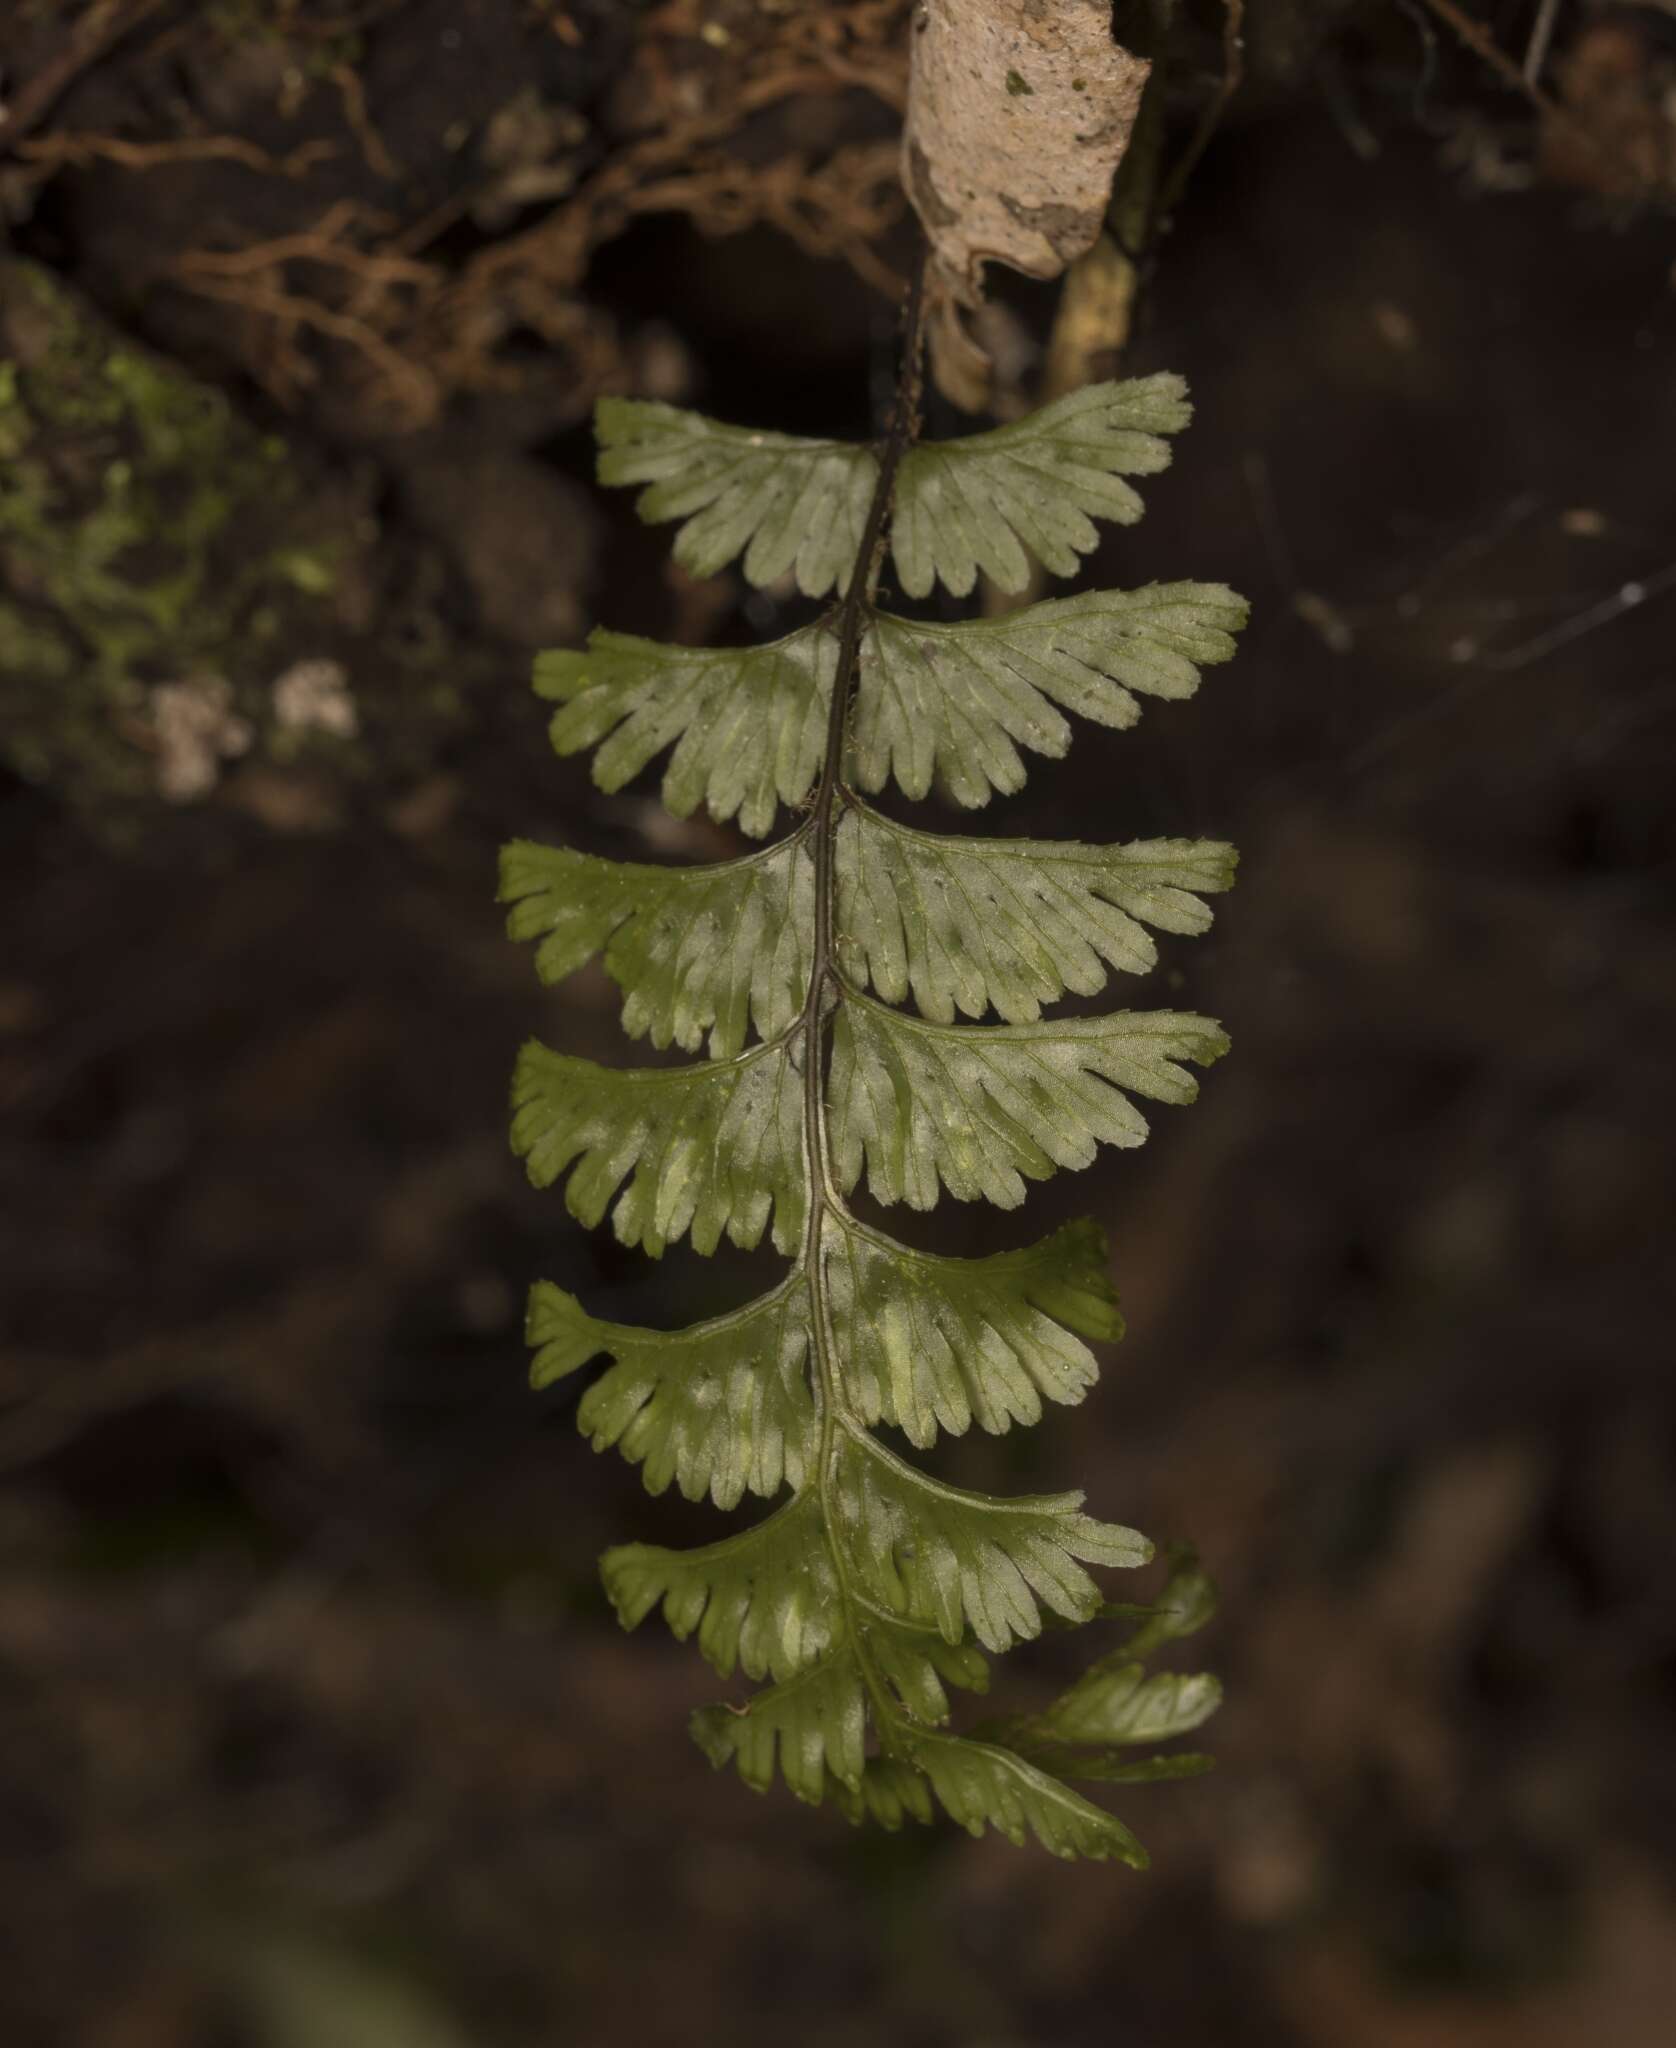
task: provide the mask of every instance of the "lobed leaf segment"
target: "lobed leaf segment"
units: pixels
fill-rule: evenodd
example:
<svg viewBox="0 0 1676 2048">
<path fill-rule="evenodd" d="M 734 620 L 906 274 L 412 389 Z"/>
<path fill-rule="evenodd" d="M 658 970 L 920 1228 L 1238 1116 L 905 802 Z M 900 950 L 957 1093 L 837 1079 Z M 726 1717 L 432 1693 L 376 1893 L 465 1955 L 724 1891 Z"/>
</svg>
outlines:
<svg viewBox="0 0 1676 2048">
<path fill-rule="evenodd" d="M 1017 1207 L 1029 1182 L 1147 1136 L 1138 1100 L 1183 1105 L 1227 1042 L 1213 1020 L 1161 1009 L 1055 1019 L 1047 1007 L 1155 965 L 1154 932 L 1202 933 L 1236 858 L 1223 843 L 1170 839 L 1103 845 L 945 836 L 904 826 L 865 801 L 887 785 L 973 807 L 1024 782 L 1024 754 L 1064 755 L 1073 714 L 1120 731 L 1152 700 L 1191 696 L 1204 666 L 1228 659 L 1246 607 L 1223 586 L 1182 583 L 1048 601 L 1000 618 L 934 625 L 882 611 L 873 594 L 886 549 L 906 593 L 1024 587 L 1032 555 L 1056 576 L 1074 573 L 1102 518 L 1127 523 L 1142 509 L 1129 477 L 1158 472 L 1189 413 L 1181 380 L 1167 375 L 1092 387 L 994 433 L 916 446 L 917 292 L 894 422 L 878 448 L 748 432 L 660 404 L 608 399 L 597 410 L 602 481 L 640 485 L 644 517 L 679 520 L 675 558 L 700 576 L 741 557 L 746 578 L 837 599 L 822 617 L 769 647 L 688 650 L 608 631 L 536 664 L 560 753 L 593 748 L 595 781 L 612 791 L 667 752 L 662 795 L 677 817 L 701 806 L 759 839 L 790 809 L 787 835 L 738 859 L 686 869 L 623 863 L 521 841 L 504 849 L 501 894 L 545 981 L 558 981 L 598 955 L 622 991 L 626 1031 L 704 1057 L 687 1066 L 615 1069 L 529 1044 L 516 1065 L 513 1142 L 538 1186 L 564 1179 L 571 1214 L 655 1255 L 685 1234 L 700 1252 L 770 1239 L 792 1262 L 778 1287 L 745 1307 L 675 1332 L 605 1323 L 552 1283 L 534 1288 L 528 1324 L 537 1386 L 608 1360 L 579 1403 L 582 1431 L 640 1466 L 646 1485 L 734 1509 L 747 1494 L 783 1501 L 767 1518 L 695 1551 L 629 1544 L 605 1555 L 604 1584 L 626 1627 L 658 1611 L 718 1672 L 764 1682 L 743 1704 L 701 1709 L 693 1733 L 713 1763 L 891 1827 L 935 1812 L 1070 1856 L 1145 1863 L 1131 1831 L 1070 1782 L 1120 1783 L 1191 1774 L 1205 1758 L 1136 1753 L 1200 1725 L 1220 1697 L 1210 1676 L 1147 1672 L 1150 1653 L 1208 1619 L 1214 1596 L 1191 1558 L 1180 1557 L 1156 1606 L 1110 1608 L 1088 1567 L 1138 1567 L 1153 1554 L 1145 1537 L 1083 1513 L 1081 1494 L 993 1497 L 933 1480 L 881 1439 L 886 1427 L 920 1450 L 973 1427 L 998 1434 L 1085 1395 L 1097 1370 L 1088 1343 L 1122 1334 L 1101 1232 L 1086 1220 L 998 1257 L 959 1260 L 908 1249 L 852 1212 L 852 1191 L 926 1210 L 943 1194 Z M 949 1690 L 985 1691 L 989 1658 L 1053 1625 L 1126 1615 L 1140 1626 L 1043 1713 L 951 1732 Z"/>
</svg>

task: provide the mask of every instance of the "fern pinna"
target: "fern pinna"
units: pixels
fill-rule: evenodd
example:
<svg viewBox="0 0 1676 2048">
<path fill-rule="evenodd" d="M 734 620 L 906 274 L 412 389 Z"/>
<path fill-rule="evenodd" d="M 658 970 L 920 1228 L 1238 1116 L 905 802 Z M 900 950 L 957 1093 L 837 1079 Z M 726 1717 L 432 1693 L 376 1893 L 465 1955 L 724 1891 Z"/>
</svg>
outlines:
<svg viewBox="0 0 1676 2048">
<path fill-rule="evenodd" d="M 997 432 L 917 445 L 918 289 L 913 292 L 894 420 L 877 447 L 745 431 L 658 403 L 606 399 L 597 410 L 601 481 L 642 485 L 642 517 L 681 520 L 675 559 L 701 577 L 742 556 L 746 579 L 836 600 L 822 617 L 766 647 L 688 650 L 610 631 L 537 662 L 559 753 L 595 747 L 594 780 L 613 792 L 669 747 L 662 797 L 679 818 L 701 805 L 758 840 L 789 810 L 787 835 L 739 859 L 690 868 L 626 864 L 522 841 L 504 849 L 502 895 L 548 982 L 602 953 L 631 1034 L 708 1056 L 677 1068 L 616 1069 L 528 1044 L 515 1070 L 513 1142 L 539 1187 L 568 1173 L 568 1209 L 654 1255 L 685 1233 L 700 1253 L 770 1238 L 792 1264 L 773 1291 L 740 1309 L 677 1332 L 608 1324 L 555 1284 L 537 1284 L 528 1317 L 537 1386 L 609 1358 L 579 1405 L 582 1430 L 641 1465 L 646 1485 L 733 1509 L 746 1493 L 785 1500 L 763 1520 L 697 1550 L 627 1545 L 604 1556 L 605 1588 L 628 1628 L 657 1609 L 721 1674 L 768 1682 L 744 1702 L 700 1709 L 693 1732 L 713 1762 L 889 1826 L 935 1811 L 1070 1855 L 1145 1863 L 1134 1835 L 1068 1783 L 1186 1776 L 1206 1760 L 1135 1752 L 1203 1722 L 1219 1698 L 1212 1678 L 1145 1670 L 1148 1653 L 1208 1617 L 1210 1587 L 1186 1558 L 1152 1606 L 1108 1606 L 1085 1567 L 1145 1564 L 1146 1538 L 1083 1513 L 1077 1492 L 1009 1498 L 958 1489 L 920 1471 L 879 1436 L 886 1425 L 918 1449 L 973 1425 L 997 1433 L 1084 1396 L 1096 1372 L 1086 1341 L 1122 1333 L 1100 1230 L 1085 1220 L 1003 1255 L 965 1260 L 910 1250 L 852 1212 L 846 1199 L 862 1181 L 876 1202 L 928 1210 L 942 1193 L 1016 1207 L 1027 1183 L 1147 1135 L 1132 1096 L 1183 1104 L 1227 1041 L 1208 1018 L 1159 1010 L 1049 1020 L 1042 1006 L 1154 964 L 1150 932 L 1200 933 L 1235 864 L 1226 844 L 1173 839 L 1106 845 L 955 837 L 909 829 L 864 801 L 887 784 L 976 806 L 1023 783 L 1022 749 L 1060 757 L 1070 742 L 1065 710 L 1119 731 L 1136 721 L 1140 696 L 1183 699 L 1232 647 L 1246 607 L 1222 586 L 1185 583 L 1085 594 L 954 625 L 893 616 L 874 602 L 885 553 L 907 595 L 1024 587 L 1031 558 L 1064 577 L 1096 543 L 1095 517 L 1131 523 L 1142 507 L 1127 477 L 1158 472 L 1189 413 L 1180 379 L 1164 375 L 1088 388 Z M 1055 1624 L 1104 1616 L 1139 1625 L 1045 1712 L 951 1733 L 949 1689 L 985 1690 L 988 1657 Z"/>
</svg>

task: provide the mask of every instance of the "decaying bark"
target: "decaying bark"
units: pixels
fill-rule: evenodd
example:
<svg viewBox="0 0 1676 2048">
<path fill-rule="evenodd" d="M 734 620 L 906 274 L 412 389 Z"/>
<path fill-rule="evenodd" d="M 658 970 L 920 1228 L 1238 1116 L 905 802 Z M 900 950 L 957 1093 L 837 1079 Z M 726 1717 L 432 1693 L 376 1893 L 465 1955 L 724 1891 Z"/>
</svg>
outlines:
<svg viewBox="0 0 1676 2048">
<path fill-rule="evenodd" d="M 982 305 L 982 266 L 996 260 L 1033 277 L 1054 278 L 1094 243 L 1104 221 L 1113 176 L 1129 141 L 1150 65 L 1113 41 L 1109 0 L 925 0 L 914 21 L 908 112 L 903 144 L 903 179 L 932 246 L 931 364 L 939 387 L 958 404 L 977 410 L 989 387 L 989 360 L 963 319 Z"/>
</svg>

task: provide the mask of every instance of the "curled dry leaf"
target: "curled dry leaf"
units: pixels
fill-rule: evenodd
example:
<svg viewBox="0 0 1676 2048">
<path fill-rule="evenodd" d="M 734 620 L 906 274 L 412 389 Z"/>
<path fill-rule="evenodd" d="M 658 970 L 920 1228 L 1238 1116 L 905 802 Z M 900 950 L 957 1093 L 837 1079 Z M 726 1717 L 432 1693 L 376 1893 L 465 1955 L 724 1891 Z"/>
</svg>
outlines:
<svg viewBox="0 0 1676 2048">
<path fill-rule="evenodd" d="M 996 260 L 1033 277 L 1053 278 L 1092 246 L 1102 227 L 1115 171 L 1128 144 L 1150 66 L 1112 40 L 1109 0 L 925 0 L 915 20 L 903 156 L 903 179 L 931 243 L 931 357 L 938 388 L 968 410 L 984 405 L 990 382 L 989 359 L 962 319 L 981 307 L 983 264 Z"/>
</svg>

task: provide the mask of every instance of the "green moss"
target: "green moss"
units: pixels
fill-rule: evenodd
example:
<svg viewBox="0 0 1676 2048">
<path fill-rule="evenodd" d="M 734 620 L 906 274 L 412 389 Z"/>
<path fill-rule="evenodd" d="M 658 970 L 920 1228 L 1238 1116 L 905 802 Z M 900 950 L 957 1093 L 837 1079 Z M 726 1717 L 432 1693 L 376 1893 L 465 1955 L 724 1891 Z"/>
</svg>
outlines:
<svg viewBox="0 0 1676 2048">
<path fill-rule="evenodd" d="M 112 334 L 43 269 L 12 261 L 0 270 L 0 546 L 0 750 L 15 769 L 92 804 L 148 792 L 152 766 L 135 742 L 149 686 L 198 674 L 222 675 L 232 687 L 234 709 L 257 721 L 280 633 L 324 609 L 336 582 L 335 546 L 319 538 L 305 480 L 283 442 L 245 426 L 220 394 Z"/>
</svg>

